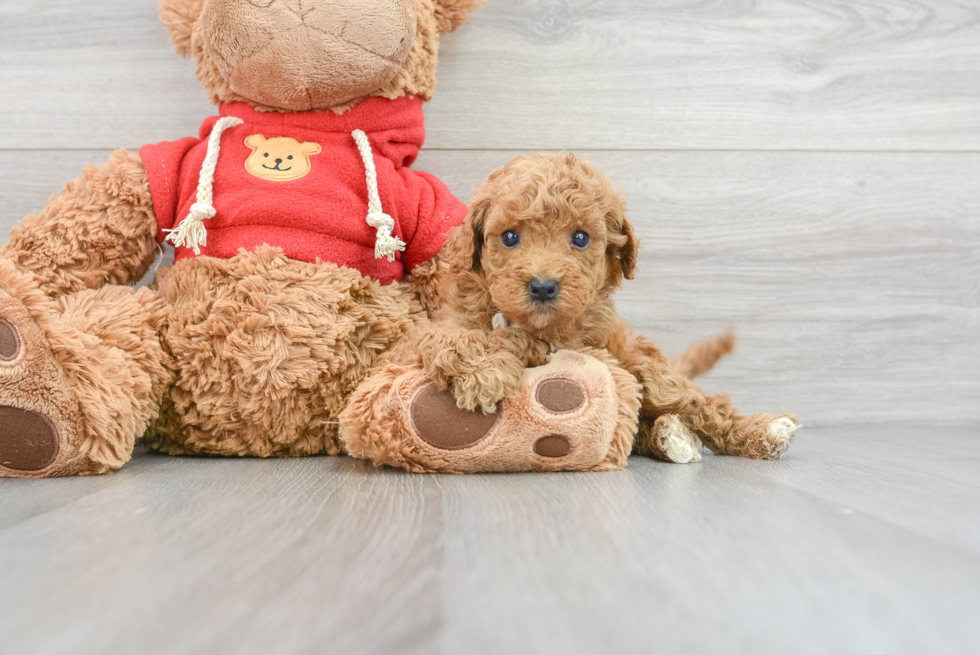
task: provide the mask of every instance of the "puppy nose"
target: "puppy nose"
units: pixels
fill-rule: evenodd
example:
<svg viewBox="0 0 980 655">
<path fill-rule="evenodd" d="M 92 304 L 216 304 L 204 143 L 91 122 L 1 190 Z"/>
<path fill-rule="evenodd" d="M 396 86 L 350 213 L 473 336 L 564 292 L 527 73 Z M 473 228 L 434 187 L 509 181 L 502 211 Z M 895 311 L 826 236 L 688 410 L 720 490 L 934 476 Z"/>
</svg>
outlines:
<svg viewBox="0 0 980 655">
<path fill-rule="evenodd" d="M 528 292 L 531 299 L 536 302 L 545 302 L 553 300 L 558 296 L 560 285 L 558 281 L 553 279 L 546 280 L 542 280 L 535 278 L 528 283 Z"/>
<path fill-rule="evenodd" d="M 278 165 L 282 163 L 283 160 L 281 158 L 277 158 L 276 160 L 275 158 L 275 163 Z"/>
</svg>

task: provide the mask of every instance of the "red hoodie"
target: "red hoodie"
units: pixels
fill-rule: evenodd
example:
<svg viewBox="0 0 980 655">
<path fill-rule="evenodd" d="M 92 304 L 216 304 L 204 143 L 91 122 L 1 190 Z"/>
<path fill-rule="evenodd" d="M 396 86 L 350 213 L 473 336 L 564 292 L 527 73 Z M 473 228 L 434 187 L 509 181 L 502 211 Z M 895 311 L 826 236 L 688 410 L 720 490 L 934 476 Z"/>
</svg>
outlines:
<svg viewBox="0 0 980 655">
<path fill-rule="evenodd" d="M 200 248 L 201 254 L 225 259 L 263 244 L 281 247 L 288 257 L 308 262 L 325 261 L 351 267 L 386 284 L 403 278 L 405 272 L 437 255 L 450 229 L 462 222 L 467 210 L 434 175 L 409 169 L 416 158 L 425 135 L 421 100 L 370 98 L 341 115 L 326 111 L 285 114 L 258 112 L 245 103 L 226 103 L 220 106 L 220 117 L 234 116 L 244 121 L 220 134 L 220 150 L 213 180 L 213 206 L 217 215 L 204 221 L 208 242 Z M 161 240 L 188 215 L 196 199 L 200 172 L 206 156 L 209 136 L 219 117 L 207 118 L 198 136 L 143 147 L 139 150 L 148 174 Z M 369 199 L 365 165 L 351 132 L 358 129 L 367 133 L 373 153 L 382 208 L 396 223 L 392 233 L 407 244 L 404 252 L 396 253 L 394 262 L 375 257 L 376 230 L 366 223 Z M 176 260 L 196 256 L 190 248 L 176 247 Z"/>
</svg>

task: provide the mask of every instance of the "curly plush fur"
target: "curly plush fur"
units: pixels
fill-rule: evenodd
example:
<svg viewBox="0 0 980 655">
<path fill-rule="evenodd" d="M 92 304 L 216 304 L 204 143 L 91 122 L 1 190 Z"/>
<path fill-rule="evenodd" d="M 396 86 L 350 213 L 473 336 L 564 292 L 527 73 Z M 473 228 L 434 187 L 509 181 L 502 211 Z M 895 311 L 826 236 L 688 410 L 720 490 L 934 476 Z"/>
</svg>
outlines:
<svg viewBox="0 0 980 655">
<path fill-rule="evenodd" d="M 89 167 L 38 213 L 25 218 L 0 250 L 0 477 L 41 477 L 101 473 L 118 468 L 130 458 L 136 440 L 146 433 L 149 445 L 170 453 L 279 456 L 337 453 L 336 420 L 350 393 L 393 345 L 407 336 L 438 303 L 445 288 L 445 268 L 435 263 L 420 266 L 410 281 L 385 287 L 355 271 L 327 263 L 310 264 L 287 259 L 279 249 L 264 247 L 224 261 L 207 258 L 184 261 L 160 271 L 153 286 L 135 291 L 129 285 L 145 276 L 157 253 L 157 224 L 145 169 L 140 158 L 120 149 L 102 167 Z M 390 82 L 366 96 L 430 98 L 434 87 L 439 34 L 456 29 L 483 0 L 376 0 L 380 3 L 415 3 L 415 40 L 404 64 Z M 160 14 L 179 53 L 194 57 L 200 80 L 215 103 L 244 99 L 221 74 L 202 37 L 205 10 L 220 3 L 201 0 L 161 0 Z M 265 111 L 289 111 L 288 107 L 252 102 Z M 359 11 L 368 5 L 351 1 L 350 11 Z M 356 100 L 330 108 L 342 113 Z M 21 432 L 25 421 L 33 425 L 30 436 Z"/>
<path fill-rule="evenodd" d="M 341 452 L 335 439 L 337 419 L 348 398 L 378 357 L 428 319 L 416 297 L 403 285 L 383 286 L 351 269 L 328 263 L 311 264 L 287 259 L 278 248 L 262 247 L 231 259 L 198 258 L 160 272 L 156 278 L 160 296 L 171 312 L 161 335 L 180 373 L 171 388 L 159 418 L 147 435 L 149 444 L 171 454 L 200 453 L 228 455 L 294 456 Z"/>
<path fill-rule="evenodd" d="M 639 243 L 626 217 L 627 209 L 623 196 L 597 167 L 572 155 L 522 155 L 494 173 L 475 193 L 467 220 L 452 233 L 442 252 L 454 274 L 447 301 L 430 330 L 420 338 L 399 346 L 392 356 L 421 365 L 440 388 L 451 390 L 461 409 L 492 411 L 502 399 L 514 396 L 521 387 L 524 368 L 543 364 L 551 346 L 575 350 L 606 348 L 620 365 L 636 377 L 643 389 L 643 418 L 648 422 L 667 415 L 677 419 L 643 431 L 636 450 L 667 460 L 694 461 L 694 455 L 677 457 L 676 440 L 689 439 L 678 426 L 698 436 L 716 453 L 766 459 L 776 458 L 785 451 L 796 425 L 794 416 L 740 415 L 725 395 L 710 396 L 687 378 L 705 371 L 734 346 L 731 335 L 693 347 L 672 366 L 661 351 L 617 317 L 612 294 L 636 272 Z M 554 299 L 535 300 L 528 288 L 532 280 L 554 281 L 560 288 Z M 572 244 L 575 233 L 583 232 L 590 238 L 585 248 Z M 494 329 L 494 317 L 500 313 L 513 327 Z"/>
</svg>

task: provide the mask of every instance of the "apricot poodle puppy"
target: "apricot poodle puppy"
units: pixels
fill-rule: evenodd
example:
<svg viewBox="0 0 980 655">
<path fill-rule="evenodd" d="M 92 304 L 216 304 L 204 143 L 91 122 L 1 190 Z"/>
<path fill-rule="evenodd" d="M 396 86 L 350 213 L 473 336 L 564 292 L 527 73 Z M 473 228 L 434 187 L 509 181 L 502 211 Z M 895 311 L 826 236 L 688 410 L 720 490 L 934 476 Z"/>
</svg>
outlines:
<svg viewBox="0 0 980 655">
<path fill-rule="evenodd" d="M 541 154 L 519 157 L 493 173 L 476 192 L 466 221 L 454 230 L 439 257 L 447 272 L 446 301 L 427 333 L 395 350 L 393 358 L 423 367 L 439 388 L 451 391 L 461 409 L 495 412 L 499 402 L 519 394 L 527 368 L 543 365 L 555 349 L 591 352 L 603 348 L 637 380 L 642 390 L 641 421 L 634 452 L 682 464 L 700 459 L 699 439 L 717 454 L 776 460 L 788 448 L 798 426 L 794 415 L 742 415 L 733 407 L 728 395 L 708 395 L 689 379 L 711 368 L 733 346 L 731 335 L 695 346 L 672 362 L 650 341 L 637 334 L 617 314 L 612 297 L 624 279 L 632 279 L 636 270 L 639 243 L 628 220 L 624 196 L 595 165 L 571 155 Z"/>
</svg>

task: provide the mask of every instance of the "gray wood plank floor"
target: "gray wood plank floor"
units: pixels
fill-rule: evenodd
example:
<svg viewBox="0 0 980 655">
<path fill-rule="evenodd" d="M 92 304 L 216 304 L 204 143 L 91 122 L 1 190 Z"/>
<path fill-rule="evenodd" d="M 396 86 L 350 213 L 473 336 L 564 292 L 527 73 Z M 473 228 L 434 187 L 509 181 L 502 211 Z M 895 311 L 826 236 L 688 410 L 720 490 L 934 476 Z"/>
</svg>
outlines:
<svg viewBox="0 0 980 655">
<path fill-rule="evenodd" d="M 969 653 L 980 643 L 980 477 L 980 440 L 975 430 L 880 427 L 810 429 L 780 464 L 709 456 L 700 465 L 680 466 L 634 458 L 625 472 L 602 474 L 423 476 L 378 469 L 348 458 L 242 461 L 141 456 L 117 474 L 101 478 L 43 481 L 0 480 L 0 631 L 3 653 L 111 652 L 116 653 L 649 653 Z"/>
<path fill-rule="evenodd" d="M 980 4 L 975 0 L 802 0 L 657 2 L 648 0 L 490 0 L 468 27 L 443 39 L 437 98 L 426 106 L 428 145 L 416 167 L 438 174 L 463 199 L 490 171 L 522 151 L 570 149 L 601 164 L 625 191 L 644 246 L 640 275 L 619 296 L 622 314 L 670 352 L 727 327 L 738 328 L 740 350 L 702 381 L 710 391 L 728 391 L 745 411 L 798 411 L 806 425 L 784 462 L 766 463 L 707 456 L 700 466 L 673 466 L 636 458 L 625 472 L 609 474 L 444 477 L 377 470 L 348 458 L 267 461 L 170 458 L 143 453 L 115 475 L 84 479 L 0 482 L 0 653 L 600 653 L 972 653 L 980 634 L 980 437 L 974 427 L 980 416 Z M 187 62 L 175 56 L 156 17 L 156 0 L 0 0 L 0 235 L 110 150 L 196 134 L 202 118 L 213 113 Z"/>
</svg>

